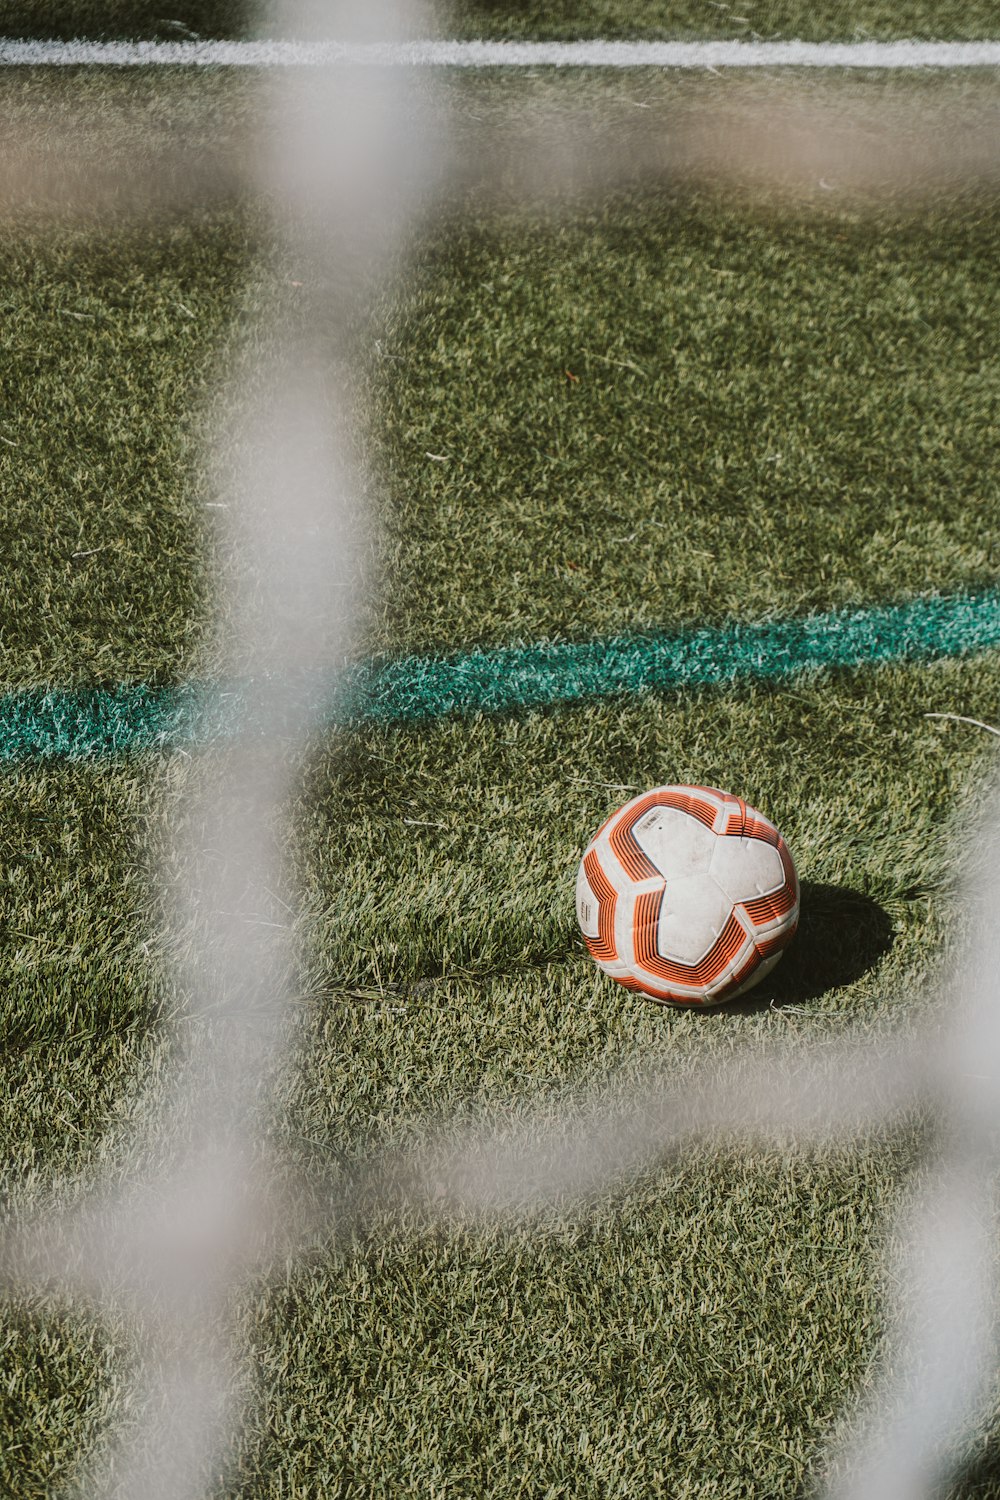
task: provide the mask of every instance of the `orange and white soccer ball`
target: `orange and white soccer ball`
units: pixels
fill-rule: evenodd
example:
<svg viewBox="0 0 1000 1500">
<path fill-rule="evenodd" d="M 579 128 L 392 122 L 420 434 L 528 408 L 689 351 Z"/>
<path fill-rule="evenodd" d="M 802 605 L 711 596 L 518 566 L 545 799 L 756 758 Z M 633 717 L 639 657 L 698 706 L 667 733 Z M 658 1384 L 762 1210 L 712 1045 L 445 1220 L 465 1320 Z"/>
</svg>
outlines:
<svg viewBox="0 0 1000 1500">
<path fill-rule="evenodd" d="M 729 1000 L 747 991 L 773 968 L 796 931 L 799 911 L 799 884 L 792 858 L 778 828 L 738 797 L 709 787 L 680 785 L 660 787 L 633 799 L 606 821 L 588 845 L 580 866 L 576 889 L 577 916 L 589 950 L 598 965 L 615 980 L 662 1003 L 707 1006 Z"/>
</svg>

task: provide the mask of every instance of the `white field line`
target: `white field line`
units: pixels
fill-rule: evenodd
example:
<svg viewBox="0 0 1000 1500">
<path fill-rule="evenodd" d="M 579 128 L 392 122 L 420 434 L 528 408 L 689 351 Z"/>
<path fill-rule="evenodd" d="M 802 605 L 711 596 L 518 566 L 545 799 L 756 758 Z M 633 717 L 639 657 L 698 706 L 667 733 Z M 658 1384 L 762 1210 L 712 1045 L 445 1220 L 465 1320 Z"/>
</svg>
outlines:
<svg viewBox="0 0 1000 1500">
<path fill-rule="evenodd" d="M 0 66 L 143 66 L 266 67 L 328 65 L 332 63 L 392 66 L 473 68 L 592 67 L 623 69 L 643 67 L 670 69 L 822 68 L 876 70 L 984 68 L 1000 67 L 1000 40 L 957 42 L 908 40 L 854 43 L 812 43 L 800 41 L 622 42 L 595 40 L 572 42 L 424 41 L 390 44 L 359 44 L 282 41 L 60 41 L 0 39 Z"/>
</svg>

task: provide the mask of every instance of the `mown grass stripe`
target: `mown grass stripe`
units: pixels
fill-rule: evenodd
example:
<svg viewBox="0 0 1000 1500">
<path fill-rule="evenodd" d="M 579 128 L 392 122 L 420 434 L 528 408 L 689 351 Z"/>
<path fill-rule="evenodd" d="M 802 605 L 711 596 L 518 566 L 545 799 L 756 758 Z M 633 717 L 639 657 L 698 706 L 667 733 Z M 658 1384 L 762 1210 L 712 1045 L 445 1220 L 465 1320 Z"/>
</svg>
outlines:
<svg viewBox="0 0 1000 1500">
<path fill-rule="evenodd" d="M 543 643 L 435 657 L 408 657 L 363 663 L 352 670 L 334 698 L 321 703 L 320 717 L 330 725 L 366 722 L 414 722 L 452 715 L 497 714 L 615 695 L 725 684 L 749 679 L 780 680 L 801 672 L 903 661 L 926 662 L 1000 647 L 1000 590 L 976 594 L 923 598 L 889 606 L 684 631 L 619 636 L 583 642 Z M 0 697 L 0 760 L 104 758 L 207 743 L 254 730 L 253 684 L 194 684 L 171 687 L 129 685 L 78 691 L 32 689 Z"/>
</svg>

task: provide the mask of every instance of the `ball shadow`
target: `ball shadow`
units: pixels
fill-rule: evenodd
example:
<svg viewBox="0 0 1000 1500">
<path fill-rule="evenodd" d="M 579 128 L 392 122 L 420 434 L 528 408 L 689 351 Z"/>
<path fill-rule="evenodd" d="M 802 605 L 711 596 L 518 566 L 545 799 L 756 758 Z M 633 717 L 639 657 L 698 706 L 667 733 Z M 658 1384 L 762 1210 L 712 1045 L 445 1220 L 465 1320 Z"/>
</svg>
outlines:
<svg viewBox="0 0 1000 1500">
<path fill-rule="evenodd" d="M 871 898 L 848 887 L 801 882 L 799 927 L 796 936 L 774 970 L 743 998 L 718 1008 L 732 1014 L 755 1012 L 816 998 L 829 990 L 854 982 L 874 967 L 894 943 L 894 925 L 885 910 Z"/>
<path fill-rule="evenodd" d="M 990 1500 L 1000 1494 L 1000 1436 L 994 1434 L 989 1437 L 983 1450 L 976 1458 L 958 1470 L 948 1491 L 949 1500 Z"/>
</svg>

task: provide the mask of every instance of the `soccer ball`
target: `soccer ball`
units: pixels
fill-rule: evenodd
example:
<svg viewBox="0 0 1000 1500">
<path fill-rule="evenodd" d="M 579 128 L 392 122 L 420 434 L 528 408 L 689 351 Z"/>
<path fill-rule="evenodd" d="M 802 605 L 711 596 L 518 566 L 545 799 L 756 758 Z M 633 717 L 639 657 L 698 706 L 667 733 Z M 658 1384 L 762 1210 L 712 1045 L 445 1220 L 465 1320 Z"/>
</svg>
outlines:
<svg viewBox="0 0 1000 1500">
<path fill-rule="evenodd" d="M 715 1005 L 744 993 L 772 970 L 797 929 L 800 885 L 787 845 L 772 823 L 736 796 L 707 787 L 680 785 L 660 787 L 633 799 L 603 823 L 583 854 L 576 885 L 576 912 L 587 946 L 598 965 L 615 980 L 660 1002 L 687 1005 Z"/>
</svg>

